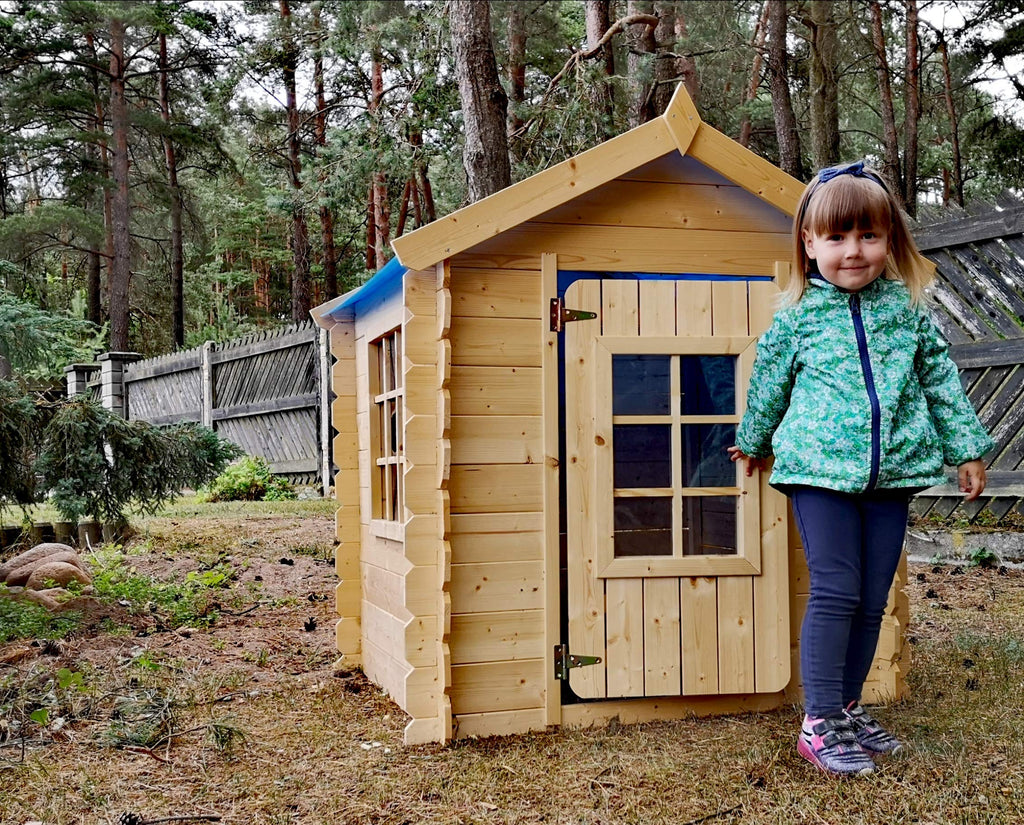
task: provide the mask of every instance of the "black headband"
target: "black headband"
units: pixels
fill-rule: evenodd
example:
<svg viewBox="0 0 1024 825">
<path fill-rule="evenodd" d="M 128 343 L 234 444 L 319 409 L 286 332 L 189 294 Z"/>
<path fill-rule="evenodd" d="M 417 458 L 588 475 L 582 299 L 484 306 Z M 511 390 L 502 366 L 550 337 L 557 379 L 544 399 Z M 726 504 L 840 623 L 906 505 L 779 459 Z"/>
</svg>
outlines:
<svg viewBox="0 0 1024 825">
<path fill-rule="evenodd" d="M 844 175 L 868 179 L 878 184 L 891 198 L 891 192 L 882 178 L 877 173 L 866 167 L 864 159 L 851 163 L 838 165 L 821 169 L 817 174 L 815 180 L 810 183 L 807 195 L 803 198 L 798 218 L 797 231 L 802 230 L 807 207 L 813 193 L 823 184 L 837 177 Z"/>
</svg>

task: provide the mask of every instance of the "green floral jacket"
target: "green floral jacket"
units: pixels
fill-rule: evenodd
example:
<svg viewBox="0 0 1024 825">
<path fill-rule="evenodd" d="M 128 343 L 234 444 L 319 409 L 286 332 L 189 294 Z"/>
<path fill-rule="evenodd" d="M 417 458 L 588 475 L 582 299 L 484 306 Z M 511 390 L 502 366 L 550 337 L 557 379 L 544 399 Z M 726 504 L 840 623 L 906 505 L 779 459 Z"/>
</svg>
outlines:
<svg viewBox="0 0 1024 825">
<path fill-rule="evenodd" d="M 858 293 L 845 293 L 821 278 L 812 278 L 800 302 L 777 312 L 772 325 L 759 341 L 747 396 L 747 408 L 737 432 L 736 444 L 745 454 L 756 457 L 776 456 L 770 481 L 773 486 L 811 485 L 852 493 L 885 488 L 921 488 L 944 482 L 943 463 L 955 466 L 980 457 L 995 445 L 980 423 L 961 386 L 955 364 L 948 356 L 946 343 L 925 310 L 913 307 L 903 283 L 880 278 Z"/>
</svg>

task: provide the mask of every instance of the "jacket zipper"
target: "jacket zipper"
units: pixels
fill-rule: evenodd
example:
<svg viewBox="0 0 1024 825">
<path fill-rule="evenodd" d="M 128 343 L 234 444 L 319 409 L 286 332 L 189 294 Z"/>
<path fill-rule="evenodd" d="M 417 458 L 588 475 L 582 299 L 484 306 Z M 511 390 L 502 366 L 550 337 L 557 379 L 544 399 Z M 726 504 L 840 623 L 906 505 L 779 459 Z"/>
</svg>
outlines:
<svg viewBox="0 0 1024 825">
<path fill-rule="evenodd" d="M 881 416 L 880 405 L 876 390 L 868 349 L 867 339 L 861 313 L 860 298 L 859 294 L 855 293 L 851 296 L 849 305 L 857 341 L 861 365 L 871 408 L 871 464 L 869 478 L 866 491 L 873 490 L 878 479 L 880 468 L 880 422 Z"/>
</svg>

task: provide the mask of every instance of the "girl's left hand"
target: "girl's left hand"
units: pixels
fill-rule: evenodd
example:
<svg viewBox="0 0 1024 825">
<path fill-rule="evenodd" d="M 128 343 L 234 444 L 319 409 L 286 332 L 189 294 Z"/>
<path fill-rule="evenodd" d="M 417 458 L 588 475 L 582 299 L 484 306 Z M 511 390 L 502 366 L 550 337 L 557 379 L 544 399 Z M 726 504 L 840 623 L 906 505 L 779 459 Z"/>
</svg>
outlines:
<svg viewBox="0 0 1024 825">
<path fill-rule="evenodd" d="M 960 464 L 958 470 L 959 489 L 966 494 L 964 501 L 971 501 L 977 499 L 982 493 L 987 483 L 985 464 L 979 459 Z"/>
</svg>

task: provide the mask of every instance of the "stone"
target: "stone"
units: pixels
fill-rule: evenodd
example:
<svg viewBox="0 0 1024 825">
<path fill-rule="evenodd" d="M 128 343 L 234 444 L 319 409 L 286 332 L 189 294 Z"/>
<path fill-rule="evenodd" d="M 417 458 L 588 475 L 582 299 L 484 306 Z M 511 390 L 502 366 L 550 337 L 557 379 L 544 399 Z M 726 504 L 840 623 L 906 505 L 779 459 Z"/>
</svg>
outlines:
<svg viewBox="0 0 1024 825">
<path fill-rule="evenodd" d="M 83 562 L 75 551 L 68 552 L 57 552 L 38 560 L 33 561 L 19 567 L 10 572 L 4 581 L 10 586 L 24 586 L 35 569 L 41 564 L 58 562 L 72 564 L 88 576 L 90 575 Z"/>
<path fill-rule="evenodd" d="M 50 555 L 67 552 L 75 553 L 74 548 L 68 545 L 54 542 L 40 544 L 13 557 L 0 566 L 0 582 L 6 581 L 9 574 L 15 570 L 31 563 L 37 562 Z"/>
<path fill-rule="evenodd" d="M 25 585 L 28 590 L 42 590 L 52 586 L 65 587 L 72 581 L 76 581 L 84 585 L 92 583 L 89 575 L 74 565 L 66 562 L 47 562 L 40 563 L 33 571 Z"/>
</svg>

